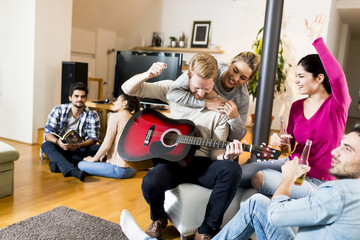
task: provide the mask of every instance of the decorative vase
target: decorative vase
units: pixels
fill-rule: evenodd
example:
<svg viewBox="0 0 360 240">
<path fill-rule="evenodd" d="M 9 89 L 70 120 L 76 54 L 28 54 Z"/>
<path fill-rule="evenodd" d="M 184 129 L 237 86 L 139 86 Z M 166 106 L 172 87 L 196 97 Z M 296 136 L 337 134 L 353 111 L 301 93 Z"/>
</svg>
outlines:
<svg viewBox="0 0 360 240">
<path fill-rule="evenodd" d="M 170 44 L 171 47 L 176 47 L 177 45 L 177 41 L 171 41 Z"/>
<path fill-rule="evenodd" d="M 183 41 L 179 41 L 179 47 L 183 48 L 184 46 L 185 48 L 185 42 Z"/>
</svg>

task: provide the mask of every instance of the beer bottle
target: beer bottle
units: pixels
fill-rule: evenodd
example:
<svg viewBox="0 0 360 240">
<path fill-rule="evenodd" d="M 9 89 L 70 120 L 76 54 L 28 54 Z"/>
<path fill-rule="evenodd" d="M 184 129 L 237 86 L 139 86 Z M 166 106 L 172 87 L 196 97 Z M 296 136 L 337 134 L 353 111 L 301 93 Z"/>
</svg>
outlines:
<svg viewBox="0 0 360 240">
<path fill-rule="evenodd" d="M 300 166 L 304 166 L 305 168 L 309 165 L 308 160 L 309 155 L 312 143 L 312 141 L 311 140 L 307 140 L 304 148 L 303 151 L 299 160 L 299 164 Z M 297 185 L 302 185 L 303 182 L 305 178 L 306 174 L 306 173 L 303 174 L 297 178 L 294 184 Z"/>
</svg>

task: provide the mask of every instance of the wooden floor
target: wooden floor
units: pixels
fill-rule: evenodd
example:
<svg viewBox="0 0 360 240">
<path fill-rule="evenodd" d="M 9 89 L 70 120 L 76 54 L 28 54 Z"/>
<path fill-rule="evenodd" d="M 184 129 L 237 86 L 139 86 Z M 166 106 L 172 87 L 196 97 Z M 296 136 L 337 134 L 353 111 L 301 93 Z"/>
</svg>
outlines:
<svg viewBox="0 0 360 240">
<path fill-rule="evenodd" d="M 41 160 L 39 156 L 40 145 L 30 145 L 0 138 L 0 140 L 13 146 L 20 152 L 20 158 L 15 163 L 14 195 L 0 199 L 0 228 L 7 226 L 29 217 L 34 216 L 60 206 L 66 206 L 107 220 L 115 223 L 119 223 L 119 217 L 123 209 L 127 209 L 132 214 L 139 225 L 144 230 L 150 225 L 149 208 L 142 195 L 141 190 L 141 185 L 142 177 L 147 173 L 144 171 L 137 171 L 134 178 L 121 180 L 99 177 L 87 176 L 84 183 L 72 177 L 64 178 L 61 173 L 50 173 L 48 165 L 49 160 Z M 180 239 L 177 231 L 171 224 L 164 230 L 162 235 L 163 239 Z M 249 155 L 245 152 L 242 156 L 242 161 L 248 160 Z M 251 132 L 246 137 L 250 143 Z"/>
</svg>

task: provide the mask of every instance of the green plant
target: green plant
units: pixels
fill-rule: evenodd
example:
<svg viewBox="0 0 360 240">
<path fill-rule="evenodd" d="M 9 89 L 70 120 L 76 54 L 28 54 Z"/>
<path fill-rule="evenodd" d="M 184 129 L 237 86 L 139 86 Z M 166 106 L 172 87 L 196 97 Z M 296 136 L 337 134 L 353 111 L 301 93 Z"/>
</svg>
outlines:
<svg viewBox="0 0 360 240">
<path fill-rule="evenodd" d="M 181 36 L 179 37 L 179 41 L 185 41 L 186 36 L 184 32 L 183 32 Z"/>
<path fill-rule="evenodd" d="M 281 93 L 286 91 L 285 83 L 287 71 L 288 67 L 291 67 L 291 64 L 287 63 L 284 58 L 283 55 L 283 44 L 281 39 L 280 38 L 279 47 L 278 58 L 278 62 L 275 80 L 275 93 Z M 252 46 L 253 50 L 261 57 L 262 45 L 263 35 L 262 37 L 263 29 L 264 28 L 261 28 L 258 33 L 254 42 Z M 249 95 L 251 95 L 253 99 L 254 100 L 255 100 L 257 92 L 257 88 L 259 77 L 259 72 L 257 72 L 253 79 L 253 80 L 248 83 L 248 87 Z"/>
<path fill-rule="evenodd" d="M 177 38 L 173 36 L 168 37 L 170 38 L 170 41 L 177 41 Z"/>
</svg>

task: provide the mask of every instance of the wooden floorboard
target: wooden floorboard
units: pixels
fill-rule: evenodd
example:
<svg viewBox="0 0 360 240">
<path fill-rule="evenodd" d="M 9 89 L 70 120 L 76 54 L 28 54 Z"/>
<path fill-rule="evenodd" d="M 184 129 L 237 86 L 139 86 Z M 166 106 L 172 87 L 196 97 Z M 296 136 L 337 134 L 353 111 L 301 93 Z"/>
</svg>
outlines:
<svg viewBox="0 0 360 240">
<path fill-rule="evenodd" d="M 110 221 L 115 223 L 119 223 L 119 218 L 122 210 L 127 208 L 144 231 L 150 225 L 149 208 L 142 195 L 141 190 L 141 184 L 142 178 L 146 173 L 146 171 L 137 171 L 135 177 L 123 180 L 89 176 L 82 182 L 72 177 L 63 177 L 61 173 L 50 173 L 48 165 L 48 160 L 41 160 L 39 156 L 40 144 L 31 145 L 0 138 L 0 140 L 13 146 L 20 152 L 20 158 L 15 163 L 14 191 L 14 195 L 0 199 L 0 228 L 1 228 L 60 206 L 66 206 Z M 162 237 L 165 239 L 179 239 L 179 234 L 174 227 L 170 224 L 163 233 Z M 245 162 L 248 158 L 250 154 L 245 153 L 240 157 L 240 162 Z M 251 128 L 246 137 L 248 143 L 251 143 Z"/>
</svg>

